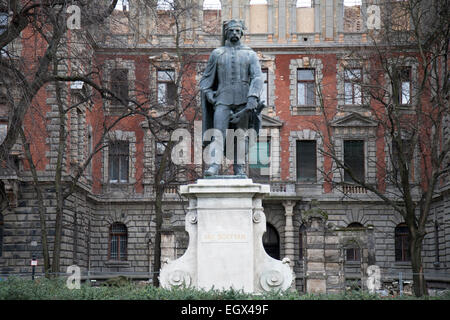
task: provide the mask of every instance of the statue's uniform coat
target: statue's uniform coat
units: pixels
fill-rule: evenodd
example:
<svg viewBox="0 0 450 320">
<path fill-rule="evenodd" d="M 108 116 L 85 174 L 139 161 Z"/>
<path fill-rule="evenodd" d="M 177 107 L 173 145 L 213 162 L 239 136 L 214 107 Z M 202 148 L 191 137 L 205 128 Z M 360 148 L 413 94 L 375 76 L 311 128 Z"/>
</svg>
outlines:
<svg viewBox="0 0 450 320">
<path fill-rule="evenodd" d="M 207 130 L 213 127 L 214 106 L 206 99 L 206 93 L 213 91 L 216 104 L 229 105 L 237 106 L 246 104 L 248 97 L 253 96 L 259 99 L 262 90 L 263 80 L 261 69 L 256 53 L 251 48 L 244 46 L 239 46 L 235 47 L 229 46 L 223 46 L 212 51 L 207 65 L 200 83 L 200 88 L 202 92 L 202 106 L 203 134 Z M 259 117 L 250 116 L 249 128 L 259 129 L 260 121 Z M 256 122 L 258 128 L 254 127 Z"/>
</svg>

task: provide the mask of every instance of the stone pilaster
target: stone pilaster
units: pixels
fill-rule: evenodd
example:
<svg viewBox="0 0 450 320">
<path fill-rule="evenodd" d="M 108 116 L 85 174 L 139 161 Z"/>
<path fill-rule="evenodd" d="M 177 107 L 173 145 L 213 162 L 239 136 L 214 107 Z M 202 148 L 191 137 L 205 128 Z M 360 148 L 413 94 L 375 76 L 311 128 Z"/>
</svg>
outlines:
<svg viewBox="0 0 450 320">
<path fill-rule="evenodd" d="M 283 205 L 285 209 L 285 219 L 284 246 L 285 257 L 290 258 L 290 266 L 293 267 L 294 261 L 294 238 L 293 215 L 293 210 L 295 205 L 295 201 L 283 201 Z"/>
</svg>

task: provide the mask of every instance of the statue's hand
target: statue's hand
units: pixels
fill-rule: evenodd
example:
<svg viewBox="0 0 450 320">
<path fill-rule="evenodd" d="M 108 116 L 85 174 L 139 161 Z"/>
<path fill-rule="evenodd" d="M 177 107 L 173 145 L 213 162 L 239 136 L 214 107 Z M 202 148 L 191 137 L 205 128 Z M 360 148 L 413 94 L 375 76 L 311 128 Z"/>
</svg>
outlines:
<svg viewBox="0 0 450 320">
<path fill-rule="evenodd" d="M 209 102 L 214 105 L 216 101 L 214 97 L 214 93 L 213 91 L 209 91 L 207 92 L 206 93 L 206 97 Z"/>
<path fill-rule="evenodd" d="M 246 108 L 249 110 L 255 110 L 257 108 L 258 104 L 257 98 L 252 96 L 248 98 Z"/>
<path fill-rule="evenodd" d="M 234 124 L 236 124 L 240 121 L 241 115 L 240 113 L 232 113 L 230 117 L 230 120 L 229 121 Z"/>
</svg>

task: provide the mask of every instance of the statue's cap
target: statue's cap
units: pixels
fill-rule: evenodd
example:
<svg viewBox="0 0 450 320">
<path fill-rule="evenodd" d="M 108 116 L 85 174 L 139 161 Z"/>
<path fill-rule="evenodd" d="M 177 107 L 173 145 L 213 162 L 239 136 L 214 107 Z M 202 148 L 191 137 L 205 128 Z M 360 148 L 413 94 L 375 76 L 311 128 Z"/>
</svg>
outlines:
<svg viewBox="0 0 450 320">
<path fill-rule="evenodd" d="M 234 27 L 239 27 L 243 30 L 245 30 L 246 29 L 243 21 L 242 20 L 238 20 L 232 19 L 233 20 L 224 21 L 223 25 L 223 29 L 226 31 L 231 28 Z"/>
</svg>

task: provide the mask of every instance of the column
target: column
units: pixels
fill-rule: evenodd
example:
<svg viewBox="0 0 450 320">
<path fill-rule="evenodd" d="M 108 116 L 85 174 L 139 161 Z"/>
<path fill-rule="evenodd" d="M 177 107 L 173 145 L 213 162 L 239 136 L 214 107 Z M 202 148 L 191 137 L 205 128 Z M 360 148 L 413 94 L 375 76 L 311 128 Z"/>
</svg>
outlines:
<svg viewBox="0 0 450 320">
<path fill-rule="evenodd" d="M 295 205 L 295 201 L 283 201 L 283 205 L 285 209 L 285 216 L 284 249 L 285 257 L 290 258 L 290 266 L 293 267 L 294 263 L 294 238 L 293 215 L 293 210 Z"/>
</svg>

